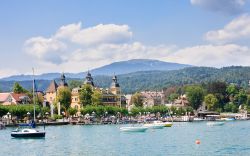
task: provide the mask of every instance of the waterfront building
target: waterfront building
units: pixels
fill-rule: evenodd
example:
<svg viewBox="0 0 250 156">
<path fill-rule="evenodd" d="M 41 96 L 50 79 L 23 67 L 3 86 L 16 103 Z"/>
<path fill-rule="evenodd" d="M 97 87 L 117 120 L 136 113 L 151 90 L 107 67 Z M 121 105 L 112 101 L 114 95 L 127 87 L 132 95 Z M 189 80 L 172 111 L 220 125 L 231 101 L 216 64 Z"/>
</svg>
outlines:
<svg viewBox="0 0 250 156">
<path fill-rule="evenodd" d="M 190 104 L 189 103 L 185 94 L 180 96 L 179 95 L 178 99 L 175 99 L 173 105 L 177 107 L 186 107 Z"/>
<path fill-rule="evenodd" d="M 164 105 L 165 101 L 165 96 L 163 91 L 142 91 L 141 93 L 143 101 L 143 107 L 150 107 L 160 105 Z"/>
<path fill-rule="evenodd" d="M 66 78 L 64 74 L 64 72 L 61 76 L 61 80 L 58 86 L 58 84 L 57 84 L 55 80 L 52 80 L 45 93 L 45 102 L 50 105 L 54 103 L 56 99 L 58 89 L 61 87 L 66 87 L 69 85 L 66 82 Z"/>
<path fill-rule="evenodd" d="M 168 108 L 169 107 L 173 106 L 178 108 L 179 107 L 185 107 L 189 106 L 189 101 L 188 103 L 187 97 L 184 93 L 183 95 L 181 95 L 176 99 L 172 102 L 165 104 Z"/>
<path fill-rule="evenodd" d="M 94 81 L 92 76 L 90 72 L 88 71 L 83 85 L 87 84 L 91 86 L 93 91 L 97 90 L 98 91 L 101 93 L 102 99 L 102 104 L 105 106 L 111 106 L 126 107 L 126 98 L 121 93 L 121 89 L 116 75 L 113 76 L 112 81 L 110 88 L 103 89 L 103 88 L 96 87 L 94 84 Z M 84 86 L 79 86 L 81 87 L 73 88 L 72 91 L 72 96 L 71 107 L 80 110 L 80 109 L 82 106 L 80 102 L 79 94 L 81 89 Z"/>
<path fill-rule="evenodd" d="M 31 100 L 27 94 L 23 93 L 18 94 L 16 93 L 0 93 L 0 104 L 5 105 L 13 105 L 24 104 L 28 104 L 32 101 Z"/>
</svg>

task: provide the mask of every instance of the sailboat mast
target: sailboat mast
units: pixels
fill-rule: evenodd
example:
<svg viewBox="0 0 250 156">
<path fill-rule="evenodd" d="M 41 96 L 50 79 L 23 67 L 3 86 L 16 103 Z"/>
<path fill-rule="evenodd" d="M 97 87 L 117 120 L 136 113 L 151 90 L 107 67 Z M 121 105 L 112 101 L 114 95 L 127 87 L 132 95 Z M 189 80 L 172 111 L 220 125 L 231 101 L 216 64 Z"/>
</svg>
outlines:
<svg viewBox="0 0 250 156">
<path fill-rule="evenodd" d="M 34 68 L 32 68 L 33 74 L 33 109 L 34 113 L 33 111 L 34 118 L 33 116 L 35 122 L 35 79 L 34 72 Z"/>
</svg>

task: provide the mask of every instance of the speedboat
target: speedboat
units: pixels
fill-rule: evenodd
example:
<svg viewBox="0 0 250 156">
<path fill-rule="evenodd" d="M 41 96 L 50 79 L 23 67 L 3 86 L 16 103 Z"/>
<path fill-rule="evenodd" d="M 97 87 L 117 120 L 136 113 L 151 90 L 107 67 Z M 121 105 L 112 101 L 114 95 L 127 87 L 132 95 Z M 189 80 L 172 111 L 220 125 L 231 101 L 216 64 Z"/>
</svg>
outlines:
<svg viewBox="0 0 250 156">
<path fill-rule="evenodd" d="M 234 121 L 236 119 L 232 117 L 227 117 L 229 118 L 222 118 L 219 120 L 226 121 Z"/>
<path fill-rule="evenodd" d="M 41 131 L 34 129 L 27 128 L 25 129 L 21 129 L 17 128 L 17 129 L 11 132 L 11 136 L 13 137 L 20 138 L 28 138 L 33 137 L 31 138 L 35 137 L 37 138 L 40 137 L 45 137 L 45 131 Z"/>
<path fill-rule="evenodd" d="M 130 126 L 132 127 L 122 127 L 121 126 L 120 131 L 131 132 L 145 132 L 148 128 L 143 126 L 139 127 L 140 126 L 136 127 Z"/>
<path fill-rule="evenodd" d="M 207 122 L 207 125 L 210 126 L 221 126 L 225 124 L 225 122 L 218 122 L 214 121 L 216 122 Z"/>
<path fill-rule="evenodd" d="M 145 127 L 156 129 L 160 129 L 164 128 L 166 124 L 164 122 L 158 121 L 154 121 L 153 123 L 149 123 L 142 125 Z"/>
<path fill-rule="evenodd" d="M 172 127 L 173 123 L 171 122 L 162 122 L 164 123 L 164 127 Z"/>
</svg>

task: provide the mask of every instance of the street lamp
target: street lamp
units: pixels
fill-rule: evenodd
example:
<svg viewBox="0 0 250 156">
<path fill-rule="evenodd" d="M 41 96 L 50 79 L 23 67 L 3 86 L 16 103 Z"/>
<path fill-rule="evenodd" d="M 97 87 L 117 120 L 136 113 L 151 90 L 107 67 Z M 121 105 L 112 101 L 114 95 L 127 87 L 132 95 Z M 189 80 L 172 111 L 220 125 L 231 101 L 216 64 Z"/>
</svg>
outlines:
<svg viewBox="0 0 250 156">
<path fill-rule="evenodd" d="M 65 112 L 63 110 L 62 112 L 63 122 L 64 120 Z"/>
<path fill-rule="evenodd" d="M 49 113 L 47 111 L 45 114 L 46 118 L 46 122 L 48 122 L 48 117 Z"/>
<path fill-rule="evenodd" d="M 8 121 L 7 124 L 10 124 L 10 117 L 11 113 L 9 112 L 8 111 L 7 116 L 8 120 L 6 121 Z"/>
<path fill-rule="evenodd" d="M 27 112 L 27 122 L 29 120 L 30 112 Z"/>
</svg>

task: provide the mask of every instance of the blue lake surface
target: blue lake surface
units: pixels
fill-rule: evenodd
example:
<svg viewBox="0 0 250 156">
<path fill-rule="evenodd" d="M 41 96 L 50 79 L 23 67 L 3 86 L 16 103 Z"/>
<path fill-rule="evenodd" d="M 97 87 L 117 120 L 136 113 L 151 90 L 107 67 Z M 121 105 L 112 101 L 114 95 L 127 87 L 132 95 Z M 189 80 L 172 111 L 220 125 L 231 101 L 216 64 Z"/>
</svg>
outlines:
<svg viewBox="0 0 250 156">
<path fill-rule="evenodd" d="M 161 129 L 150 129 L 145 132 L 120 132 L 119 128 L 126 125 L 90 125 L 92 126 L 82 125 L 50 126 L 46 127 L 46 137 L 43 139 L 18 139 L 10 137 L 10 132 L 15 128 L 9 128 L 0 131 L 0 156 L 37 156 L 50 155 L 61 156 L 65 155 L 70 156 L 79 156 L 77 155 L 92 156 L 113 156 L 121 155 L 132 156 L 149 156 L 178 155 L 246 155 L 246 156 L 250 155 L 250 121 L 231 121 L 222 126 L 207 126 L 205 122 L 179 123 L 174 123 L 173 127 Z M 199 145 L 195 144 L 196 139 L 200 139 L 201 143 Z"/>
</svg>

